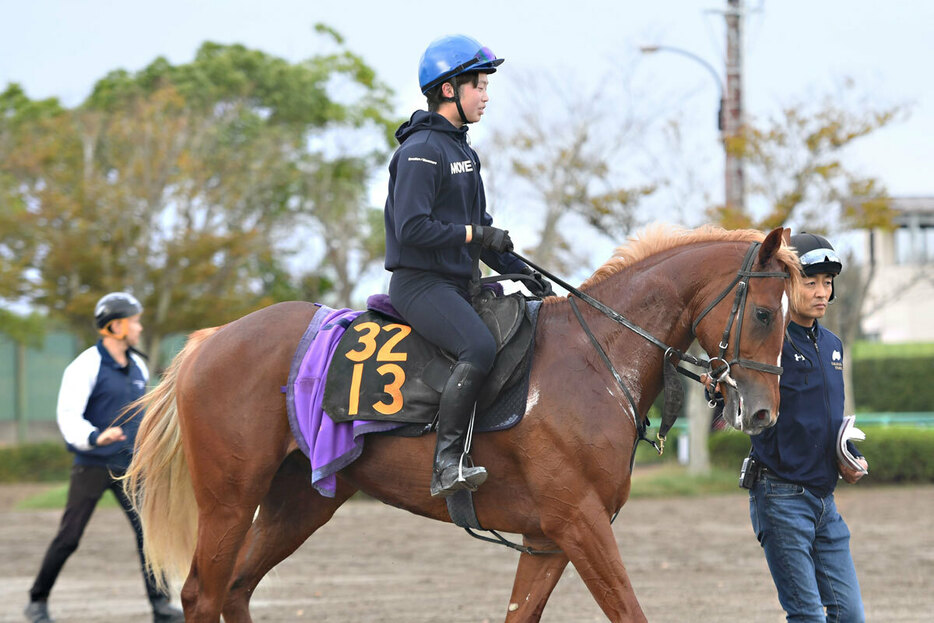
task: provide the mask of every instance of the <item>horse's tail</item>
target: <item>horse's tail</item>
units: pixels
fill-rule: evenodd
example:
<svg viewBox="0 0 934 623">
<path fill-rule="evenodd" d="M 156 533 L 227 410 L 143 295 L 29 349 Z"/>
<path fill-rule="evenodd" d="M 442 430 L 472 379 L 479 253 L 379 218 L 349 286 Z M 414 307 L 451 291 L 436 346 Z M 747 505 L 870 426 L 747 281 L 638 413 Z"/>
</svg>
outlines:
<svg viewBox="0 0 934 623">
<path fill-rule="evenodd" d="M 124 478 L 123 486 L 141 521 L 144 535 L 144 552 L 148 565 L 161 589 L 167 590 L 169 581 L 184 579 L 188 572 L 196 545 L 198 511 L 188 465 L 183 449 L 176 397 L 176 385 L 181 367 L 218 328 L 208 328 L 191 334 L 185 346 L 166 370 L 159 385 L 127 408 L 143 407 L 146 411 L 136 438 L 133 459 Z"/>
</svg>

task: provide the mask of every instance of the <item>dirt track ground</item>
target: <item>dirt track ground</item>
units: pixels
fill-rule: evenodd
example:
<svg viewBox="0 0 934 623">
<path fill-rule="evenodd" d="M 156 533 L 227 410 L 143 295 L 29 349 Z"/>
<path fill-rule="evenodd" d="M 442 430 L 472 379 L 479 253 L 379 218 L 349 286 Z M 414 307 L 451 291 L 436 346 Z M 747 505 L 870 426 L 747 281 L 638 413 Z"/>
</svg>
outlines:
<svg viewBox="0 0 934 623">
<path fill-rule="evenodd" d="M 252 600 L 255 621 L 310 621 L 334 623 L 494 622 L 504 620 L 518 553 L 470 538 L 463 530 L 370 502 L 351 502 L 340 509 L 334 519 L 265 579 Z M 618 545 L 648 619 L 654 622 L 778 622 L 784 620 L 763 557 L 750 529 L 746 498 L 741 493 L 701 498 L 636 499 L 626 504 L 615 525 Z M 843 486 L 837 492 L 837 502 L 854 535 L 852 547 L 861 581 L 868 620 L 882 623 L 931 621 L 934 604 L 934 487 L 880 488 Z M 79 549 L 62 572 L 49 603 L 58 622 L 150 621 L 129 527 L 119 510 L 98 510 Z M 21 621 L 28 588 L 59 519 L 59 511 L 12 511 L 12 503 L 35 490 L 35 486 L 0 486 L 0 622 Z M 566 623 L 607 620 L 570 565 L 548 603 L 543 622 Z"/>
</svg>

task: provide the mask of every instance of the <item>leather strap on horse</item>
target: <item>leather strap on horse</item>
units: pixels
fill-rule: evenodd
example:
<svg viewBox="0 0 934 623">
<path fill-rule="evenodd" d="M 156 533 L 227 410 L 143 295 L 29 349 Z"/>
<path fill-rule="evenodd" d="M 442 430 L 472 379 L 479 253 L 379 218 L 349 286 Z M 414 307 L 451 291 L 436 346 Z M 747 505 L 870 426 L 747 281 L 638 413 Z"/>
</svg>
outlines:
<svg viewBox="0 0 934 623">
<path fill-rule="evenodd" d="M 630 405 L 632 418 L 638 434 L 637 444 L 639 440 L 644 440 L 649 443 L 652 443 L 645 435 L 647 423 L 647 419 L 640 419 L 637 406 L 632 396 L 606 352 L 586 323 L 575 300 L 572 297 L 569 301 L 571 307 L 579 323 L 590 340 L 594 348 L 601 357 L 604 363 L 611 373 Z"/>
<path fill-rule="evenodd" d="M 635 402 L 609 358 L 582 317 L 574 298 L 568 299 L 577 319 L 628 400 L 632 409 L 632 417 L 637 433 L 636 445 L 641 441 L 645 441 L 654 447 L 660 456 L 663 452 L 666 437 L 680 413 L 684 398 L 683 386 L 674 374 L 676 372 L 700 382 L 700 376 L 670 361 L 672 357 L 709 370 L 710 362 L 700 359 L 669 346 L 603 303 L 571 285 L 522 256 L 515 253 L 525 263 L 616 322 L 628 328 L 665 351 L 663 366 L 663 372 L 665 399 L 661 424 L 655 440 L 649 439 L 645 433 L 649 423 L 648 418 L 640 419 Z M 630 469 L 636 453 L 632 452 Z"/>
<path fill-rule="evenodd" d="M 468 530 L 471 528 L 478 529 L 483 529 L 476 515 L 472 494 L 469 490 L 463 489 L 445 498 L 447 509 L 450 517 L 453 523 Z"/>
</svg>

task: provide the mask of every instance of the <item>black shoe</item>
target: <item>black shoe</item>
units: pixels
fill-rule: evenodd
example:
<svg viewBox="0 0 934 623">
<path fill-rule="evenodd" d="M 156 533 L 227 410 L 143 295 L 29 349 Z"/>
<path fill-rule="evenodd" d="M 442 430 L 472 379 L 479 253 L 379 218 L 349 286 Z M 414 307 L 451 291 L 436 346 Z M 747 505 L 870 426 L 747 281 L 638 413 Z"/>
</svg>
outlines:
<svg viewBox="0 0 934 623">
<path fill-rule="evenodd" d="M 24 614 L 30 623 L 54 623 L 48 612 L 47 601 L 31 601 L 24 611 Z"/>
<path fill-rule="evenodd" d="M 183 611 L 175 606 L 172 606 L 168 599 L 164 597 L 152 600 L 153 620 L 154 623 L 184 623 L 185 620 Z"/>
<path fill-rule="evenodd" d="M 430 487 L 430 496 L 435 497 L 447 497 L 457 491 L 466 489 L 470 491 L 476 491 L 479 486 L 484 483 L 487 478 L 488 474 L 484 467 L 464 467 L 462 471 L 457 464 L 446 466 L 441 472 L 434 471 Z"/>
</svg>

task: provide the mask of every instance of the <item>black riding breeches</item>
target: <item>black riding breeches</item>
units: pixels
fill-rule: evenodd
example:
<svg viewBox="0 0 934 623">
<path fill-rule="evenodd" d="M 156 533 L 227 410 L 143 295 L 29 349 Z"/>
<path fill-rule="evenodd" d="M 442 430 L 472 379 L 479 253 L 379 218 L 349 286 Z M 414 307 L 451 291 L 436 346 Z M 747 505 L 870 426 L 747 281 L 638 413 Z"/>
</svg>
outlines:
<svg viewBox="0 0 934 623">
<path fill-rule="evenodd" d="M 40 570 L 30 591 L 31 601 L 43 601 L 47 599 L 58 576 L 68 558 L 77 548 L 84 531 L 98 502 L 107 489 L 111 490 L 129 520 L 134 532 L 148 598 L 152 600 L 167 596 L 158 591 L 155 580 L 146 567 L 143 551 L 143 536 L 140 521 L 123 489 L 121 482 L 115 479 L 108 469 L 102 466 L 74 465 L 72 469 L 66 505 L 57 534 L 49 546 L 42 563 Z"/>
<path fill-rule="evenodd" d="M 389 290 L 391 302 L 395 308 L 417 333 L 454 356 L 459 361 L 466 361 L 487 374 L 492 368 L 496 354 L 496 343 L 491 333 L 467 299 L 467 280 L 431 272 L 408 269 L 396 269 L 393 273 Z"/>
</svg>

